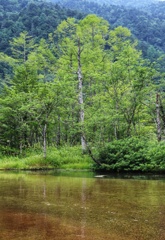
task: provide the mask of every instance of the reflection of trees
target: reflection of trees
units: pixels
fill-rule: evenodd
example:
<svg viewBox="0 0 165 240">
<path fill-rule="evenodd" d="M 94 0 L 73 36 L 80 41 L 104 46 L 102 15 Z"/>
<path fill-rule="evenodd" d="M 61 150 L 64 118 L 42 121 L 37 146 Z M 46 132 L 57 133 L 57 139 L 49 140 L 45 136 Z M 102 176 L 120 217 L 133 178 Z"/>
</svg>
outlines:
<svg viewBox="0 0 165 240">
<path fill-rule="evenodd" d="M 43 188 L 43 198 L 45 201 L 46 195 L 46 185 L 44 181 Z"/>
<path fill-rule="evenodd" d="M 81 222 L 81 238 L 85 238 L 85 234 L 86 220 L 86 179 L 83 179 L 82 184 L 81 199 L 81 205 L 82 203 L 81 207 L 83 210 L 83 212 Z"/>
</svg>

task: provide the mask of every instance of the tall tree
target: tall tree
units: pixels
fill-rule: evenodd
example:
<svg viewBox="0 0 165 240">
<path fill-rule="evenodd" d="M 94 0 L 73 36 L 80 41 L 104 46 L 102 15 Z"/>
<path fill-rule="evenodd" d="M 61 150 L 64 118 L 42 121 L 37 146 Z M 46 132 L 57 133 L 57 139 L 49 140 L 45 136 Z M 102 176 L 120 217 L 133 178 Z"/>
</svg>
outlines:
<svg viewBox="0 0 165 240">
<path fill-rule="evenodd" d="M 104 60 L 104 48 L 106 40 L 105 39 L 107 35 L 109 26 L 107 22 L 101 18 L 99 18 L 94 15 L 89 15 L 78 23 L 76 23 L 74 19 L 69 19 L 65 21 L 60 24 L 57 30 L 58 35 L 61 41 L 60 44 L 61 56 L 59 60 L 60 63 L 64 63 L 62 65 L 60 64 L 59 70 L 63 68 L 63 74 L 69 74 L 68 78 L 76 79 L 74 80 L 78 87 L 74 91 L 78 93 L 79 113 L 79 128 L 82 150 L 85 151 L 86 149 L 86 139 L 84 126 L 85 116 L 85 106 L 88 101 L 84 101 L 84 97 L 89 100 L 89 93 L 88 88 L 92 89 L 91 86 L 98 78 L 99 71 L 97 72 L 102 67 Z"/>
</svg>

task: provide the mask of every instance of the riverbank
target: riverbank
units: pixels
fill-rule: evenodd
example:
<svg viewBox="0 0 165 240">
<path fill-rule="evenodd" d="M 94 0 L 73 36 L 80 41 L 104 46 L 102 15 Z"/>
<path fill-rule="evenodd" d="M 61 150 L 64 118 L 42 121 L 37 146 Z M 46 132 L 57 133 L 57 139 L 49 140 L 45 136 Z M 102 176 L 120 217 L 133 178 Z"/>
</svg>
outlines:
<svg viewBox="0 0 165 240">
<path fill-rule="evenodd" d="M 57 149 L 53 147 L 49 148 L 48 149 L 46 158 L 43 158 L 43 155 L 41 149 L 35 149 L 27 151 L 25 152 L 23 156 L 1 156 L 0 159 L 0 170 L 45 170 L 58 168 L 63 169 L 86 169 L 90 170 L 92 168 L 93 162 L 89 156 L 85 154 L 82 154 L 81 147 L 77 146 L 71 147 L 66 147 L 68 146 Z"/>
<path fill-rule="evenodd" d="M 49 147 L 47 150 L 47 156 L 45 159 L 43 156 L 42 148 L 38 147 L 26 150 L 21 156 L 1 155 L 0 158 L 0 170 L 49 170 L 53 169 L 76 170 L 93 170 L 98 172 L 111 173 L 165 173 L 165 142 L 158 143 L 154 141 L 153 142 L 145 141 L 145 139 L 131 138 L 115 141 L 108 143 L 104 146 L 105 147 L 92 149 L 93 151 L 92 156 L 97 159 L 98 164 L 96 164 L 88 154 L 82 154 L 81 146 L 76 146 L 72 147 L 68 146 L 64 146 L 59 148 L 53 147 Z"/>
</svg>

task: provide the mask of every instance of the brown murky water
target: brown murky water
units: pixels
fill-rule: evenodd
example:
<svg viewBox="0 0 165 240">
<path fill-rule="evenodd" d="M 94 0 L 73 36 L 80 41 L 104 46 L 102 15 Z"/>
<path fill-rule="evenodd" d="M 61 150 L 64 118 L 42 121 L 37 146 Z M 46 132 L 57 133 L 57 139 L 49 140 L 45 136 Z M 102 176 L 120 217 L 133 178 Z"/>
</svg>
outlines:
<svg viewBox="0 0 165 240">
<path fill-rule="evenodd" d="M 66 174 L 57 174 L 51 175 L 36 173 L 6 173 L 0 172 L 0 240 L 96 240 L 165 240 L 165 180 L 149 180 L 127 179 L 101 178 L 94 178 L 92 173 L 76 173 L 68 175 Z"/>
</svg>

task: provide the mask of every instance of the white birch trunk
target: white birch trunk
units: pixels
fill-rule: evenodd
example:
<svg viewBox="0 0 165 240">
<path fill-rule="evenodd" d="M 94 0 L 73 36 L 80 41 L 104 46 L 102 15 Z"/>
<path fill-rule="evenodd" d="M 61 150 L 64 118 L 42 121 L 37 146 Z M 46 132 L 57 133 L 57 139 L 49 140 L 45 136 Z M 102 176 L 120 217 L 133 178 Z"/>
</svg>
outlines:
<svg viewBox="0 0 165 240">
<path fill-rule="evenodd" d="M 159 95 L 157 92 L 156 99 L 156 116 L 157 130 L 157 137 L 158 141 L 161 141 L 161 127 L 160 112 L 160 108 L 159 99 Z"/>
<path fill-rule="evenodd" d="M 43 131 L 43 157 L 46 158 L 47 152 L 46 138 L 47 130 L 47 124 L 45 123 Z"/>
<path fill-rule="evenodd" d="M 83 103 L 84 105 L 83 96 L 83 78 L 81 68 L 81 54 L 80 39 L 78 41 L 78 72 L 77 70 L 78 80 L 79 96 L 79 100 L 80 110 L 79 114 L 80 118 L 81 130 L 81 141 L 82 151 L 85 151 L 86 149 L 86 144 L 84 132 L 84 108 Z"/>
</svg>

